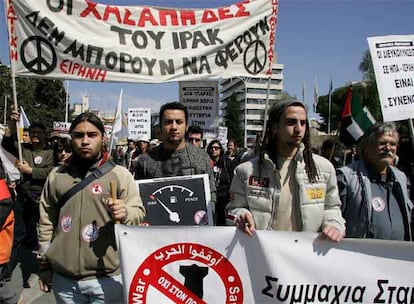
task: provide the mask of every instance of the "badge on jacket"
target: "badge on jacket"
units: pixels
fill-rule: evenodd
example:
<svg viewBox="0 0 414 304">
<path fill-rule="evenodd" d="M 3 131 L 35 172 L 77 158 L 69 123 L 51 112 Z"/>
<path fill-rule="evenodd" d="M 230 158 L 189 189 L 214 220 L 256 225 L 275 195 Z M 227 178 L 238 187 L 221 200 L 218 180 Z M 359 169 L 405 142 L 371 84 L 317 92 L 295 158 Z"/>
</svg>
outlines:
<svg viewBox="0 0 414 304">
<path fill-rule="evenodd" d="M 270 179 L 266 177 L 264 177 L 250 176 L 249 179 L 248 183 L 250 186 L 265 187 L 269 187 L 270 181 Z"/>
<path fill-rule="evenodd" d="M 36 156 L 34 159 L 34 164 L 38 165 L 42 163 L 43 159 L 42 156 Z"/>
<path fill-rule="evenodd" d="M 326 186 L 322 185 L 318 185 L 306 186 L 305 184 L 305 192 L 307 200 L 311 201 L 318 200 L 323 200 L 325 199 L 326 191 Z"/>
</svg>

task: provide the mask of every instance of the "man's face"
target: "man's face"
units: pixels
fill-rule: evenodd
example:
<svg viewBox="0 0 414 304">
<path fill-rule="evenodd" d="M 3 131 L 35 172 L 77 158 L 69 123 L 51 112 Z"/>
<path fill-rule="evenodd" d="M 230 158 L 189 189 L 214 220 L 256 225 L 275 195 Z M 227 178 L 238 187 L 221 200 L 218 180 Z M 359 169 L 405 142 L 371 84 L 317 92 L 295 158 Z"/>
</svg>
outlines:
<svg viewBox="0 0 414 304">
<path fill-rule="evenodd" d="M 128 148 L 130 151 L 134 149 L 136 148 L 134 147 L 136 147 L 134 142 L 132 141 L 131 140 L 128 144 Z"/>
<path fill-rule="evenodd" d="M 227 146 L 228 153 L 231 154 L 235 153 L 235 146 L 233 142 L 229 142 Z"/>
<path fill-rule="evenodd" d="M 102 150 L 103 140 L 103 135 L 96 126 L 86 121 L 85 121 L 78 124 L 72 131 L 72 140 L 73 152 L 78 158 L 87 160 L 92 159 L 97 159 L 100 155 Z"/>
<path fill-rule="evenodd" d="M 304 108 L 300 106 L 291 106 L 287 107 L 281 116 L 279 123 L 274 125 L 272 129 L 272 137 L 278 142 L 282 145 L 291 147 L 295 147 L 299 146 L 302 141 L 306 131 L 306 112 Z"/>
<path fill-rule="evenodd" d="M 364 152 L 365 158 L 366 156 L 367 161 L 376 167 L 382 167 L 392 165 L 395 159 L 396 154 L 397 150 L 398 140 L 398 136 L 396 132 L 387 132 L 378 137 L 377 141 L 370 143 L 366 148 Z"/>
<path fill-rule="evenodd" d="M 40 128 L 35 127 L 35 128 L 30 129 L 29 133 L 30 135 L 30 141 L 35 144 L 38 143 L 44 143 L 45 141 L 46 135 L 44 131 Z"/>
<path fill-rule="evenodd" d="M 184 111 L 180 110 L 173 109 L 171 110 L 165 110 L 163 114 L 161 126 L 161 131 L 162 141 L 169 144 L 176 145 L 184 142 L 187 125 L 185 120 L 185 116 Z"/>
<path fill-rule="evenodd" d="M 23 131 L 23 134 L 22 139 L 24 143 L 31 143 L 31 141 L 29 131 Z"/>
<path fill-rule="evenodd" d="M 188 136 L 187 141 L 193 145 L 193 146 L 197 147 L 201 147 L 202 138 L 201 133 L 188 133 Z"/>
</svg>

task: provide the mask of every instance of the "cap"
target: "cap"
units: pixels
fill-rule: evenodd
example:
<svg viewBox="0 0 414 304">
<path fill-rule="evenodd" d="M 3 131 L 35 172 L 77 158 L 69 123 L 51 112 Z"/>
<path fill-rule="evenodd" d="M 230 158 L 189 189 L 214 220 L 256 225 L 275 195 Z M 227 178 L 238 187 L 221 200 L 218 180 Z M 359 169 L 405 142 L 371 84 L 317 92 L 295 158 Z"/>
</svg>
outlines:
<svg viewBox="0 0 414 304">
<path fill-rule="evenodd" d="M 143 135 L 138 136 L 136 140 L 136 142 L 142 141 L 145 142 L 149 143 L 149 139 L 147 135 L 143 134 Z"/>
<path fill-rule="evenodd" d="M 157 139 L 151 139 L 150 144 L 151 145 L 159 145 L 160 141 Z"/>
<path fill-rule="evenodd" d="M 271 108 L 269 114 L 269 121 L 278 121 L 281 115 L 286 108 L 290 106 L 300 106 L 304 108 L 306 110 L 304 103 L 296 99 L 287 99 L 275 103 Z"/>
</svg>

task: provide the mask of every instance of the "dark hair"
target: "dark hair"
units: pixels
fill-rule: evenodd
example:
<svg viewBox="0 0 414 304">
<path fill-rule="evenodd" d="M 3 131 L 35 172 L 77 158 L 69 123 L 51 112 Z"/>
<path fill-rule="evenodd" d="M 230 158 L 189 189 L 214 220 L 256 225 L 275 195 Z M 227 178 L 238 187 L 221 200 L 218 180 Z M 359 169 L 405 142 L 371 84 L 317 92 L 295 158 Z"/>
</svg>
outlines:
<svg viewBox="0 0 414 304">
<path fill-rule="evenodd" d="M 72 133 L 73 130 L 79 123 L 84 122 L 88 122 L 92 124 L 104 135 L 105 133 L 104 125 L 103 124 L 99 117 L 94 114 L 91 112 L 84 112 L 77 116 L 72 122 L 68 133 Z"/>
<path fill-rule="evenodd" d="M 161 106 L 159 113 L 160 126 L 162 123 L 163 115 L 166 110 L 181 110 L 184 112 L 185 116 L 185 121 L 187 125 L 188 119 L 188 112 L 187 107 L 183 104 L 179 102 L 169 102 L 171 103 L 167 103 Z"/>
<path fill-rule="evenodd" d="M 207 154 L 208 152 L 209 156 L 211 156 L 209 152 L 211 149 L 213 145 L 214 144 L 218 144 L 220 148 L 220 157 L 219 157 L 220 159 L 224 157 L 224 149 L 220 141 L 216 139 L 215 139 L 213 140 L 208 144 L 207 149 Z"/>
<path fill-rule="evenodd" d="M 46 133 L 47 128 L 46 127 L 43 123 L 39 122 L 36 121 L 36 122 L 31 123 L 31 124 L 28 129 L 29 131 L 29 132 L 34 129 L 36 128 L 40 129 L 44 132 Z"/>
<path fill-rule="evenodd" d="M 261 149 L 260 158 L 261 163 L 263 162 L 265 150 L 271 157 L 277 154 L 275 142 L 273 141 L 272 134 L 272 129 L 274 125 L 279 123 L 282 115 L 287 108 L 291 106 L 299 106 L 303 108 L 307 114 L 306 108 L 304 104 L 300 101 L 295 99 L 287 99 L 275 103 L 270 110 L 265 132 L 263 140 L 263 148 Z M 306 131 L 304 135 L 303 142 L 305 148 L 303 152 L 303 156 L 305 164 L 305 168 L 308 178 L 312 182 L 316 182 L 318 177 L 318 173 L 312 156 L 312 148 L 310 142 L 310 129 L 308 120 L 306 120 Z"/>
<path fill-rule="evenodd" d="M 201 127 L 197 125 L 192 125 L 188 127 L 187 133 L 186 137 L 188 137 L 189 133 L 197 134 L 201 134 L 201 138 L 203 138 L 203 131 Z"/>
<path fill-rule="evenodd" d="M 232 138 L 230 139 L 228 139 L 227 145 L 232 142 L 233 142 L 234 145 L 237 150 L 238 145 L 236 140 Z"/>
</svg>

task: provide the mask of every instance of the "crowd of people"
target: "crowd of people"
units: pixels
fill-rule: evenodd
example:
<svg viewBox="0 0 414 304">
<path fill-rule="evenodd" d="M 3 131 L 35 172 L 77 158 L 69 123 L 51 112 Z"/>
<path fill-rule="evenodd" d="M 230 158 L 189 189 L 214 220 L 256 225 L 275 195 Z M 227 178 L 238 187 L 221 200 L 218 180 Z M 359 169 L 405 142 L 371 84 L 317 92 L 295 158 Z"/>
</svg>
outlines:
<svg viewBox="0 0 414 304">
<path fill-rule="evenodd" d="M 127 147 L 119 144 L 111 152 L 106 150 L 104 126 L 98 117 L 91 113 L 80 114 L 72 123 L 69 132 L 71 138 L 56 138 L 48 144 L 45 127 L 39 123 L 32 123 L 22 148 L 23 160 L 16 163 L 22 178 L 17 184 L 5 188 L 10 195 L 2 195 L 0 202 L 0 240 L 9 240 L 7 250 L 0 250 L 1 287 L 0 298 L 6 303 L 16 303 L 16 296 L 6 288 L 18 260 L 19 253 L 23 247 L 31 249 L 38 259 L 40 286 L 43 291 L 52 291 L 58 303 L 123 303 L 122 280 L 120 274 L 120 264 L 115 241 L 114 224 L 139 225 L 144 219 L 146 211 L 134 180 L 151 178 L 205 174 L 209 176 L 211 200 L 214 206 L 214 224 L 218 226 L 235 226 L 254 238 L 255 230 L 302 231 L 320 233 L 322 238 L 338 243 L 345 237 L 413 241 L 413 206 L 410 200 L 409 179 L 395 166 L 399 136 L 394 123 L 378 123 L 369 129 L 342 161 L 334 152 L 335 142 L 327 141 L 322 146 L 320 155 L 312 149 L 307 111 L 303 103 L 292 98 L 275 103 L 271 109 L 261 144 L 253 150 L 238 149 L 236 140 L 228 139 L 226 148 L 217 138 L 207 142 L 200 127 L 188 125 L 188 110 L 183 104 L 176 102 L 164 104 L 160 110 L 160 138 L 151 140 L 144 136 L 128 142 Z M 17 156 L 15 123 L 19 113 L 13 113 L 9 129 L 2 142 L 3 148 Z M 14 217 L 14 238 L 10 234 L 11 217 Z M 4 175 L 0 169 L 0 183 L 4 180 Z"/>
</svg>

